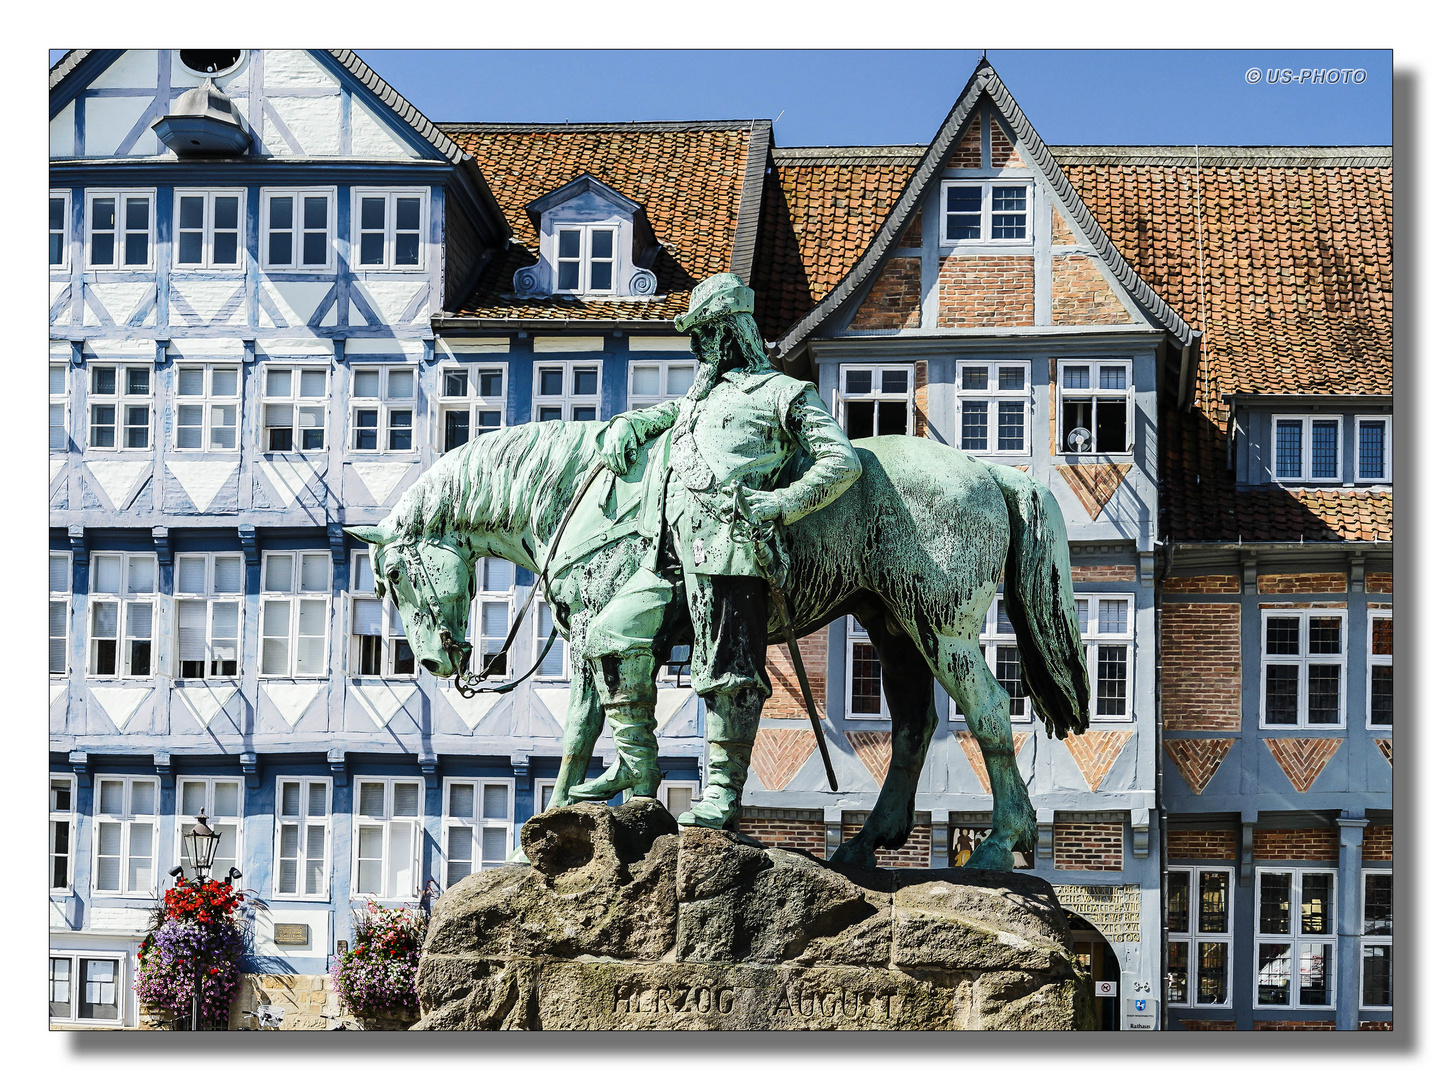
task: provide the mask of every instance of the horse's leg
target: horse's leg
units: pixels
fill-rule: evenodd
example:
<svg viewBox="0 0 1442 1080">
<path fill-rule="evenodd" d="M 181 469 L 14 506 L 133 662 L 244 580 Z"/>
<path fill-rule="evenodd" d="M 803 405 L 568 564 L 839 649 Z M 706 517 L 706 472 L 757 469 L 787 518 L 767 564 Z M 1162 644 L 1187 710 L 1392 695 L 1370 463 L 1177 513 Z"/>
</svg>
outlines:
<svg viewBox="0 0 1442 1080">
<path fill-rule="evenodd" d="M 900 848 L 907 840 L 913 826 L 915 796 L 929 743 L 938 722 L 932 673 L 925 657 L 909 637 L 887 631 L 884 614 L 864 621 L 881 661 L 883 690 L 892 716 L 892 752 L 889 767 L 877 800 L 860 833 L 836 849 L 832 862 L 874 867 L 877 847 Z"/>
<path fill-rule="evenodd" d="M 971 733 L 975 736 L 982 751 L 993 794 L 992 831 L 967 861 L 967 868 L 1011 871 L 1014 867 L 1013 850 L 1032 850 L 1037 834 L 1035 813 L 1016 765 L 1009 715 L 1009 695 L 990 672 L 978 643 L 953 637 L 939 639 L 935 674 L 964 713 Z"/>
</svg>

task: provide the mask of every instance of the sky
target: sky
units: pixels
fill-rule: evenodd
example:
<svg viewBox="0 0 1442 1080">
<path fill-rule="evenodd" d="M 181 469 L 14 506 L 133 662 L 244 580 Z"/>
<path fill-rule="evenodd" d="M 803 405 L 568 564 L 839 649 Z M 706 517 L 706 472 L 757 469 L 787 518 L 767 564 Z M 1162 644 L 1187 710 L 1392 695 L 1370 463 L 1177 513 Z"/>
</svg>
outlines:
<svg viewBox="0 0 1442 1080">
<path fill-rule="evenodd" d="M 525 51 L 358 50 L 365 61 L 433 121 L 593 121 L 762 118 L 774 120 L 778 146 L 928 143 L 979 61 L 981 47 L 935 51 L 789 50 L 709 51 L 651 50 Z M 1045 142 L 1065 144 L 1391 144 L 1392 140 L 1392 53 L 1387 50 L 991 50 L 988 58 Z M 1296 81 L 1304 69 L 1338 70 L 1335 82 Z M 1360 85 L 1342 70 L 1366 72 Z M 1256 84 L 1246 79 L 1253 67 L 1261 74 Z M 1295 80 L 1281 81 L 1289 68 Z"/>
<path fill-rule="evenodd" d="M 778 146 L 928 143 L 981 57 L 981 47 L 945 50 L 358 50 L 365 61 L 432 121 L 558 122 L 761 118 L 774 120 Z M 1005 50 L 988 51 L 990 61 L 1046 143 L 1058 144 L 1374 145 L 1392 143 L 1392 53 L 1387 50 Z M 1338 72 L 1302 82 L 1302 71 Z"/>
</svg>

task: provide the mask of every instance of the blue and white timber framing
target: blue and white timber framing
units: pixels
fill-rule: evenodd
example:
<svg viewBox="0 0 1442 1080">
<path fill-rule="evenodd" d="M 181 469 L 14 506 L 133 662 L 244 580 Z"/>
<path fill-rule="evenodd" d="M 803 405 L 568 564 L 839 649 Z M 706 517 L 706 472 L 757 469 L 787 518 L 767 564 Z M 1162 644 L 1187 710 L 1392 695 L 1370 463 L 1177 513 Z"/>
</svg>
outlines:
<svg viewBox="0 0 1442 1080">
<path fill-rule="evenodd" d="M 600 366 L 604 414 L 626 408 L 628 337 L 492 334 L 451 343 L 435 338 L 432 316 L 465 298 L 488 259 L 504 249 L 511 233 L 475 163 L 350 52 L 248 50 L 212 79 L 246 122 L 250 151 L 235 157 L 178 157 L 158 141 L 152 127 L 207 76 L 186 66 L 178 50 L 71 52 L 51 73 L 51 292 L 51 924 L 56 1025 L 135 1026 L 134 954 L 202 792 L 236 838 L 226 853 L 265 903 L 248 966 L 257 972 L 319 974 L 349 928 L 348 911 L 364 885 L 387 901 L 415 901 L 429 883 L 510 850 L 557 768 L 566 683 L 539 678 L 502 702 L 490 695 L 463 701 L 428 675 L 395 675 L 390 636 L 381 668 L 359 663 L 356 546 L 341 527 L 375 522 L 441 453 L 443 372 L 503 372 L 505 424 L 531 421 L 533 369 L 539 359 Z M 669 772 L 690 796 L 700 747 L 694 694 L 663 688 Z M 673 332 L 637 345 L 646 358 L 686 360 L 685 340 Z M 447 817 L 452 786 L 480 779 L 471 819 Z M 305 925 L 303 946 L 277 943 L 275 924 Z M 181 628 L 199 611 L 201 652 Z M 537 635 L 532 626 L 515 659 L 528 665 Z M 517 582 L 497 586 L 508 615 Z"/>
</svg>

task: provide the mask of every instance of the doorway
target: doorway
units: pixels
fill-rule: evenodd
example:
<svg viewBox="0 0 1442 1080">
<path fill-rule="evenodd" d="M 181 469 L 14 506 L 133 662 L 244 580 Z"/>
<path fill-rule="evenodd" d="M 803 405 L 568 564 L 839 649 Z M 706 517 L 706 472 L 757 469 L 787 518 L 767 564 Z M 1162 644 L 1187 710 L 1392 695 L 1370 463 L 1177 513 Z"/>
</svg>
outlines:
<svg viewBox="0 0 1442 1080">
<path fill-rule="evenodd" d="M 1094 987 L 1099 982 L 1119 983 L 1120 969 L 1116 955 L 1106 938 L 1081 916 L 1068 911 L 1068 920 L 1073 938 L 1075 951 L 1083 971 L 1089 976 Z M 1097 1031 L 1115 1031 L 1120 1029 L 1119 997 L 1114 994 L 1108 997 L 1095 996 L 1095 1025 Z"/>
</svg>

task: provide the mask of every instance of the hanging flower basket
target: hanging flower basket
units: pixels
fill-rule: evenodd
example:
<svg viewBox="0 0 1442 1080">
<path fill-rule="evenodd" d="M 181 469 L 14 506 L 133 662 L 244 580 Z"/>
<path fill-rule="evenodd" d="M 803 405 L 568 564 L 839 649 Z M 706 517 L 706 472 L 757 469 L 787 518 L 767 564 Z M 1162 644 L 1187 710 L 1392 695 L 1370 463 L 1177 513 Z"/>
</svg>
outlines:
<svg viewBox="0 0 1442 1080">
<path fill-rule="evenodd" d="M 234 914 L 245 898 L 233 890 L 229 881 L 191 881 L 183 878 L 165 894 L 155 913 L 154 928 L 140 946 L 134 986 L 139 1002 L 150 1009 L 174 1013 L 188 1027 L 198 979 L 200 1002 L 199 1027 L 204 1030 L 226 1030 L 230 1008 L 239 986 L 246 933 Z"/>
<path fill-rule="evenodd" d="M 387 908 L 369 899 L 363 906 L 352 910 L 353 946 L 330 965 L 330 974 L 341 1005 L 353 1015 L 370 1021 L 418 1017 L 419 1005 L 415 983 L 421 949 L 429 919 L 428 915 L 417 907 Z"/>
</svg>

